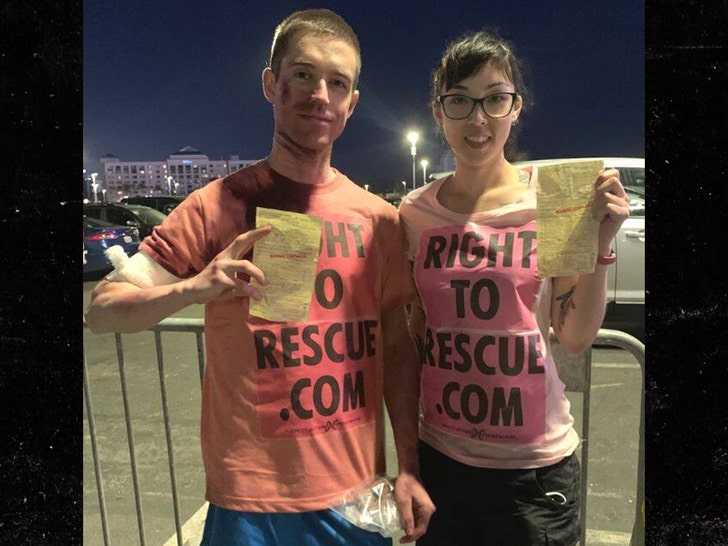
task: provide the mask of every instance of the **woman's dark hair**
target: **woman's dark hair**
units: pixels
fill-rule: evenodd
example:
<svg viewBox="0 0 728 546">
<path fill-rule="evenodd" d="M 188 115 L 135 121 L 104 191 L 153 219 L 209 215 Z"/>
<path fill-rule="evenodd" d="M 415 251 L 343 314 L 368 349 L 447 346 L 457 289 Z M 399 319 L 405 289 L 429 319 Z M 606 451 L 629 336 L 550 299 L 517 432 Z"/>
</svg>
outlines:
<svg viewBox="0 0 728 546">
<path fill-rule="evenodd" d="M 482 31 L 466 33 L 448 44 L 437 67 L 432 71 L 431 90 L 431 105 L 435 106 L 437 97 L 463 80 L 473 75 L 488 63 L 492 63 L 495 68 L 503 72 L 522 98 L 522 113 L 530 103 L 530 98 L 528 90 L 525 85 L 523 75 L 525 68 L 515 54 L 515 49 L 512 44 L 492 31 L 480 30 Z M 507 159 L 512 160 L 516 157 L 516 141 L 519 125 L 514 125 L 505 146 L 505 154 Z"/>
</svg>

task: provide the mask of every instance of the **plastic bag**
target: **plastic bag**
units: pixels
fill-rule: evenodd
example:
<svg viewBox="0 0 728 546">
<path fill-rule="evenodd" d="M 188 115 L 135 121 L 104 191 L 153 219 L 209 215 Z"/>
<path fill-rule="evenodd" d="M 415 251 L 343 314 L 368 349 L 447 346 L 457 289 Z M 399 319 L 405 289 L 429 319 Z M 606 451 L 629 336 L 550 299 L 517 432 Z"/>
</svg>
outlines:
<svg viewBox="0 0 728 546">
<path fill-rule="evenodd" d="M 398 508 L 393 493 L 394 488 L 393 481 L 386 476 L 376 476 L 375 478 L 346 492 L 341 503 L 330 507 L 335 511 L 357 527 L 380 534 L 384 537 L 392 537 L 401 532 L 401 528 Z"/>
</svg>

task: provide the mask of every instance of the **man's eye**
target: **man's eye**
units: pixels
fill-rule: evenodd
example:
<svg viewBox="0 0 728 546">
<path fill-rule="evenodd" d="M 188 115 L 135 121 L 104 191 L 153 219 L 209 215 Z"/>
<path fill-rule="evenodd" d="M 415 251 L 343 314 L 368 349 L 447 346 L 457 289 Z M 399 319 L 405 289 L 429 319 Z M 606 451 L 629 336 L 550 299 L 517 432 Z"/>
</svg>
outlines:
<svg viewBox="0 0 728 546">
<path fill-rule="evenodd" d="M 294 73 L 294 77 L 298 79 L 308 79 L 310 78 L 310 74 L 308 72 L 302 71 L 298 71 Z"/>
<path fill-rule="evenodd" d="M 332 84 L 336 87 L 337 87 L 341 88 L 345 90 L 348 89 L 348 85 L 346 81 L 336 79 L 332 81 Z"/>
</svg>

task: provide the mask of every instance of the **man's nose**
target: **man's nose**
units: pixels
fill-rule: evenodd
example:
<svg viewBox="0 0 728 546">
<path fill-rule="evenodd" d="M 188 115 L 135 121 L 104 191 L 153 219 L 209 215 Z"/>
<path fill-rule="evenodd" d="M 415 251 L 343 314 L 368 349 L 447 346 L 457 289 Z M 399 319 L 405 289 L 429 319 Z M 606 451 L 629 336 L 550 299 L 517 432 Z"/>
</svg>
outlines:
<svg viewBox="0 0 728 546">
<path fill-rule="evenodd" d="M 328 87 L 325 79 L 319 79 L 316 83 L 312 92 L 311 98 L 315 101 L 325 104 L 329 104 L 329 96 Z"/>
</svg>

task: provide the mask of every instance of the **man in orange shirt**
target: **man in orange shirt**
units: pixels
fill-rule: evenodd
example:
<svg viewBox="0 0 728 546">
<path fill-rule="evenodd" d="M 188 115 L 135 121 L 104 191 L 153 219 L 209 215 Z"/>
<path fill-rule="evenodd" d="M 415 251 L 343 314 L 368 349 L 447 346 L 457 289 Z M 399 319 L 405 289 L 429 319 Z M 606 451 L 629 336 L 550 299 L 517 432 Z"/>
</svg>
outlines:
<svg viewBox="0 0 728 546">
<path fill-rule="evenodd" d="M 142 244 L 139 251 L 123 269 L 98 283 L 85 319 L 93 332 L 138 332 L 191 304 L 204 304 L 207 360 L 202 401 L 201 437 L 206 476 L 206 497 L 210 504 L 203 541 L 205 546 L 246 544 L 369 545 L 392 544 L 378 534 L 360 529 L 329 509 L 347 491 L 384 472 L 382 396 L 386 401 L 394 432 L 399 468 L 395 491 L 407 543 L 422 535 L 435 508 L 418 480 L 417 435 L 418 368 L 415 349 L 407 331 L 405 309 L 412 296 L 403 235 L 396 210 L 331 167 L 332 148 L 359 100 L 357 85 L 361 64 L 358 39 L 347 23 L 330 10 L 307 10 L 290 15 L 276 28 L 269 66 L 263 72 L 263 92 L 274 109 L 275 130 L 272 150 L 265 160 L 211 183 L 190 195 Z M 321 248 L 308 318 L 301 322 L 272 322 L 249 314 L 249 300 L 262 298 L 252 279 L 265 286 L 265 273 L 249 261 L 254 243 L 270 233 L 270 226 L 254 228 L 258 206 L 321 216 Z"/>
</svg>

